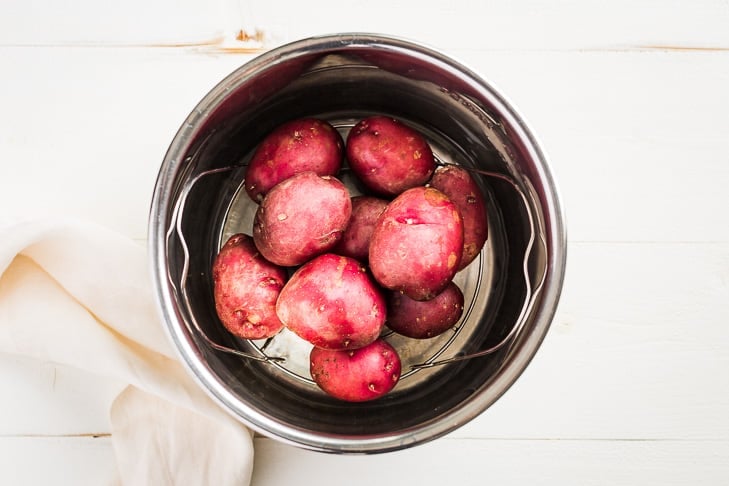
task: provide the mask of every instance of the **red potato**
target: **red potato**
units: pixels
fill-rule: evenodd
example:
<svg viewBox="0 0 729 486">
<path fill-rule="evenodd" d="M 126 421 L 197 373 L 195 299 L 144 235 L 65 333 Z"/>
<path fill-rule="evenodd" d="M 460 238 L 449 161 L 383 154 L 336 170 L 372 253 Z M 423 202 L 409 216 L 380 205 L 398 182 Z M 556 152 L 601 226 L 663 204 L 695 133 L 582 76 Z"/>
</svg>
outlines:
<svg viewBox="0 0 729 486">
<path fill-rule="evenodd" d="M 215 258 L 212 269 L 214 298 L 216 311 L 224 327 L 235 336 L 246 339 L 261 339 L 271 337 L 282 329 L 283 324 L 277 317 L 275 307 L 279 294 L 287 279 L 286 270 L 267 261 L 260 254 L 249 236 L 242 234 L 236 234 L 229 239 Z"/>
<path fill-rule="evenodd" d="M 464 229 L 464 248 L 459 270 L 463 269 L 475 259 L 481 251 L 488 237 L 488 220 L 486 203 L 479 188 L 467 170 L 459 166 L 449 165 L 438 167 L 435 172 L 430 182 L 430 186 L 441 191 L 455 203 L 459 210 L 463 219 Z"/>
<path fill-rule="evenodd" d="M 418 339 L 428 339 L 439 335 L 451 328 L 457 323 L 463 313 L 464 305 L 464 295 L 455 283 L 450 282 L 448 286 L 439 294 L 429 301 L 416 301 L 399 292 L 389 292 L 387 298 L 387 318 L 386 325 L 394 331 L 407 337 Z"/>
<path fill-rule="evenodd" d="M 335 253 L 357 259 L 362 262 L 366 262 L 368 258 L 370 239 L 376 223 L 379 217 L 387 205 L 388 201 L 374 197 L 368 196 L 357 196 L 352 198 L 352 212 L 349 223 L 340 241 L 333 250 Z"/>
<path fill-rule="evenodd" d="M 351 129 L 347 137 L 346 146 L 346 153 L 351 168 L 364 185 L 376 193 L 386 196 L 395 196 L 410 188 L 423 185 L 429 180 L 435 169 L 435 163 L 432 151 L 424 137 L 417 131 L 394 118 L 383 116 L 372 116 L 362 120 Z"/>
<path fill-rule="evenodd" d="M 349 192 L 342 182 L 332 176 L 319 176 L 313 172 L 304 172 L 295 175 L 275 186 L 269 192 L 259 206 L 254 217 L 253 238 L 257 248 L 266 259 L 280 266 L 297 266 L 316 256 L 327 251 L 337 244 L 348 224 L 352 208 Z"/>
<path fill-rule="evenodd" d="M 356 260 L 348 257 L 327 253 L 313 259 L 302 266 L 292 275 L 280 294 L 276 306 L 277 315 L 288 329 L 315 346 L 328 349 L 354 349 L 362 347 L 377 339 L 384 326 L 386 315 L 386 305 L 382 291 L 371 278 L 364 267 Z"/>
<path fill-rule="evenodd" d="M 463 225 L 461 216 L 454 203 L 438 190 L 428 187 L 417 187 L 405 191 L 390 203 L 380 217 L 372 235 L 369 250 L 369 266 L 376 281 L 385 288 L 400 291 L 415 300 L 430 300 L 443 290 L 454 277 L 461 259 L 463 248 Z"/>
<path fill-rule="evenodd" d="M 313 348 L 310 354 L 310 374 L 319 387 L 329 395 L 341 400 L 352 402 L 361 402 L 377 399 L 392 390 L 399 380 L 401 372 L 401 361 L 396 350 L 383 339 L 378 339 L 365 347 L 354 350 L 342 351 Z"/>
<path fill-rule="evenodd" d="M 275 185 L 300 172 L 312 171 L 320 175 L 336 175 L 342 166 L 344 151 L 342 137 L 327 121 L 311 118 L 292 120 L 280 126 L 263 139 L 257 148 L 248 165 L 245 182 L 245 190 L 252 200 L 259 202 Z"/>
</svg>

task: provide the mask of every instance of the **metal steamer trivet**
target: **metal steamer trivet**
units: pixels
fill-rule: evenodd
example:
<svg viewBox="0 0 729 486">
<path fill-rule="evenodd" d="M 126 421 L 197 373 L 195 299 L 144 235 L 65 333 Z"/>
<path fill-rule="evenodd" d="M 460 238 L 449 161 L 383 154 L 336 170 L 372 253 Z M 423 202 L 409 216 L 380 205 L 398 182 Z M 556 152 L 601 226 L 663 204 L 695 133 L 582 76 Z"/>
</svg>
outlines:
<svg viewBox="0 0 729 486">
<path fill-rule="evenodd" d="M 460 320 L 453 327 L 449 338 L 438 348 L 431 352 L 429 357 L 421 362 L 409 365 L 407 370 L 403 369 L 401 380 L 422 370 L 490 355 L 511 344 L 522 329 L 541 291 L 547 275 L 547 265 L 542 265 L 541 273 L 535 278 L 536 284 L 532 285 L 529 263 L 537 244 L 545 248 L 546 243 L 537 228 L 541 222 L 535 220 L 535 216 L 530 207 L 527 196 L 514 179 L 504 174 L 460 166 L 481 176 L 506 182 L 519 196 L 527 215 L 529 230 L 529 236 L 522 261 L 522 271 L 525 295 L 516 322 L 507 334 L 497 343 L 489 348 L 466 354 L 458 353 L 448 357 L 442 357 L 463 331 L 474 308 L 475 299 L 465 308 Z M 182 188 L 172 213 L 171 223 L 166 232 L 166 245 L 168 250 L 172 236 L 177 235 L 183 256 L 182 266 L 179 281 L 175 282 L 169 270 L 167 274 L 170 285 L 181 293 L 184 306 L 188 313 L 195 333 L 212 349 L 237 356 L 244 359 L 267 363 L 294 378 L 310 384 L 314 383 L 310 377 L 287 368 L 287 357 L 268 354 L 269 346 L 275 337 L 257 341 L 249 341 L 256 354 L 222 345 L 211 339 L 203 330 L 196 318 L 191 306 L 187 287 L 190 259 L 189 249 L 184 235 L 182 217 L 189 193 L 200 180 L 211 175 L 243 169 L 247 164 L 236 164 L 203 171 L 190 179 Z M 395 332 L 385 329 L 381 337 L 387 338 Z M 438 165 L 455 165 L 440 160 L 436 157 Z M 482 271 L 484 257 L 480 256 L 479 262 Z"/>
</svg>

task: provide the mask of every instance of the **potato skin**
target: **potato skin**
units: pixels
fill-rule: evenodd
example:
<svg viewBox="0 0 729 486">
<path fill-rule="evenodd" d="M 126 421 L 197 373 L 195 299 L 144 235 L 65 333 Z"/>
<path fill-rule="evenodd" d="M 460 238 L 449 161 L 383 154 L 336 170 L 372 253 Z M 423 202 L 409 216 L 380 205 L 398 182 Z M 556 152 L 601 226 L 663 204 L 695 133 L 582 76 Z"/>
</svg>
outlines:
<svg viewBox="0 0 729 486">
<path fill-rule="evenodd" d="M 352 402 L 362 402 L 376 399 L 381 397 L 393 389 L 399 380 L 401 372 L 401 361 L 395 349 L 381 338 L 365 347 L 348 351 L 341 351 L 313 348 L 310 354 L 310 374 L 319 387 L 329 395 L 341 400 Z"/>
<path fill-rule="evenodd" d="M 274 186 L 259 205 L 254 218 L 253 237 L 256 247 L 266 259 L 280 266 L 294 266 L 302 264 L 314 256 L 326 252 L 337 244 L 348 224 L 352 208 L 349 192 L 342 182 L 331 176 L 320 176 L 310 171 L 297 174 Z"/>
<path fill-rule="evenodd" d="M 386 305 L 383 293 L 358 261 L 348 257 L 329 253 L 316 257 L 299 268 L 291 277 L 280 293 L 276 306 L 277 315 L 287 328 L 313 345 L 321 348 L 346 350 L 360 348 L 376 340 L 384 326 L 386 315 Z"/>
<path fill-rule="evenodd" d="M 433 298 L 445 288 L 455 275 L 461 259 L 463 248 L 463 225 L 461 216 L 454 203 L 438 190 L 428 187 L 417 187 L 405 191 L 390 203 L 380 217 L 372 235 L 369 250 L 369 266 L 376 281 L 385 288 L 400 291 L 415 300 L 428 300 Z"/>
<path fill-rule="evenodd" d="M 366 118 L 357 123 L 349 132 L 346 143 L 346 152 L 350 167 L 364 185 L 377 194 L 390 197 L 398 195 L 407 189 L 425 184 L 431 177 L 435 169 L 435 163 L 432 151 L 424 137 L 416 130 L 394 118 L 379 115 Z"/>
<path fill-rule="evenodd" d="M 369 251 L 369 245 L 372 233 L 378 219 L 388 204 L 386 200 L 370 196 L 357 196 L 352 198 L 352 211 L 349 223 L 340 241 L 335 247 L 333 251 L 338 254 L 351 257 L 363 262 L 367 262 Z"/>
<path fill-rule="evenodd" d="M 430 182 L 430 186 L 441 191 L 455 203 L 459 210 L 463 219 L 464 229 L 464 248 L 459 270 L 463 269 L 475 259 L 481 251 L 488 237 L 488 219 L 486 203 L 479 188 L 467 170 L 459 166 L 449 165 L 438 167 L 435 172 Z"/>
<path fill-rule="evenodd" d="M 246 172 L 245 189 L 250 198 L 257 203 L 278 183 L 300 172 L 312 171 L 320 175 L 336 175 L 342 166 L 344 151 L 343 137 L 328 122 L 313 118 L 302 118 L 285 123 L 274 130 L 259 144 L 250 161 Z"/>
<path fill-rule="evenodd" d="M 455 283 L 450 282 L 448 286 L 439 294 L 429 301 L 418 301 L 411 299 L 402 293 L 394 291 L 389 292 L 387 296 L 387 318 L 386 325 L 391 329 L 399 334 L 416 339 L 428 339 L 439 335 L 451 328 L 457 323 L 463 313 L 464 305 L 464 295 Z"/>
<path fill-rule="evenodd" d="M 242 234 L 235 234 L 226 242 L 216 257 L 212 266 L 213 290 L 216 311 L 224 327 L 235 336 L 246 339 L 261 339 L 271 337 L 282 329 L 283 324 L 276 315 L 275 307 L 279 294 L 287 279 L 286 270 L 269 262 L 262 257 L 256 248 L 250 236 Z"/>
</svg>

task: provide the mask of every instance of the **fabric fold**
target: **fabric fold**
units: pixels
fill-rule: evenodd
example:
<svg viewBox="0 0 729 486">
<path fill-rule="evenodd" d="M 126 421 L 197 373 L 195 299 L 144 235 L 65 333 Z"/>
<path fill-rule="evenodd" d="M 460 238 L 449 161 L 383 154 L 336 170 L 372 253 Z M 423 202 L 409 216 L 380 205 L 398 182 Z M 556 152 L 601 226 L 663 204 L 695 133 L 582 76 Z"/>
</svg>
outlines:
<svg viewBox="0 0 729 486">
<path fill-rule="evenodd" d="M 156 312 L 144 248 L 130 239 L 99 226 L 79 221 L 35 221 L 0 227 L 0 352 L 21 355 L 72 367 L 129 384 L 114 402 L 110 414 L 113 444 L 122 484 L 231 484 L 240 485 L 249 483 L 253 460 L 252 438 L 249 431 L 215 404 L 186 373 L 170 345 Z"/>
</svg>

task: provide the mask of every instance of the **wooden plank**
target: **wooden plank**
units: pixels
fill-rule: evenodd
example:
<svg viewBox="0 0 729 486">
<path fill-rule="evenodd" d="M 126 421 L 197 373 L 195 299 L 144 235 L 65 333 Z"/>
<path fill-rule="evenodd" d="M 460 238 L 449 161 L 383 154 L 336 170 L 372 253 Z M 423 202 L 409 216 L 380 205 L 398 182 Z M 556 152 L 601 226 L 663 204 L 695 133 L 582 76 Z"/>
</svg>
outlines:
<svg viewBox="0 0 729 486">
<path fill-rule="evenodd" d="M 498 57 L 485 52 L 458 49 L 451 53 L 496 85 L 516 106 L 541 141 L 552 166 L 567 214 L 568 234 L 573 241 L 728 241 L 729 215 L 720 209 L 726 205 L 726 188 L 729 184 L 729 139 L 725 135 L 729 130 L 729 92 L 722 87 L 729 85 L 729 58 L 726 54 L 703 52 L 647 52 L 511 53 Z"/>
<path fill-rule="evenodd" d="M 193 52 L 158 49 L 102 49 L 0 48 L 0 58 L 5 68 L 4 90 L 0 96 L 7 115 L 0 123 L 0 180 L 7 181 L 0 192 L 0 206 L 7 208 L 0 218 L 9 219 L 68 216 L 96 221 L 133 238 L 145 239 L 149 207 L 156 178 L 165 153 L 176 132 L 204 94 L 245 59 L 237 56 L 210 56 Z"/>
<path fill-rule="evenodd" d="M 226 24 L 226 0 L 201 1 L 197 0 L 158 0 L 151 2 L 132 0 L 125 2 L 102 2 L 91 0 L 76 0 L 65 5 L 45 0 L 10 0 L 3 5 L 3 14 L 0 18 L 0 45 L 92 45 L 167 44 L 171 45 L 209 43 L 221 37 Z"/>
<path fill-rule="evenodd" d="M 729 247 L 725 244 L 611 244 L 589 243 L 571 245 L 565 287 L 557 316 L 540 350 L 521 378 L 493 407 L 452 435 L 459 437 L 619 439 L 729 439 L 729 374 L 729 297 Z"/>
<path fill-rule="evenodd" d="M 319 0 L 315 2 L 301 3 L 282 9 L 271 3 L 249 4 L 250 14 L 266 33 L 269 29 L 288 40 L 330 32 L 382 32 L 449 47 L 460 46 L 513 51 L 524 49 L 576 49 L 633 48 L 643 46 L 699 46 L 724 48 L 729 47 L 729 35 L 725 28 L 729 14 L 726 3 L 714 0 L 683 4 L 679 2 L 667 3 L 653 0 L 636 3 L 623 0 L 607 4 L 594 0 L 585 2 L 573 0 L 550 2 L 535 0 L 512 2 L 458 0 L 431 5 L 424 9 L 422 3 L 409 0 L 388 1 L 381 0 L 349 5 L 345 15 L 310 15 L 310 12 L 339 12 L 340 4 L 334 0 Z M 306 23 L 296 20 L 307 17 Z"/>
<path fill-rule="evenodd" d="M 340 485 L 345 478 L 348 486 L 368 486 L 372 484 L 403 484 L 436 485 L 451 484 L 481 486 L 485 484 L 514 485 L 532 484 L 543 485 L 553 484 L 582 486 L 597 485 L 708 485 L 725 484 L 729 479 L 729 442 L 675 441 L 576 441 L 489 440 L 443 439 L 411 449 L 388 454 L 371 456 L 348 456 L 326 455 L 285 446 L 268 439 L 256 439 L 256 457 L 251 486 L 275 486 L 289 484 L 315 483 L 319 486 Z"/>
<path fill-rule="evenodd" d="M 35 486 L 45 484 L 62 485 L 82 485 L 97 486 L 118 484 L 115 459 L 110 437 L 0 437 L 0 484 L 19 486 Z"/>
<path fill-rule="evenodd" d="M 556 484 L 585 486 L 601 484 L 624 485 L 714 485 L 729 482 L 729 441 L 677 441 L 493 440 L 443 439 L 411 449 L 388 454 L 371 456 L 341 456 L 321 454 L 285 446 L 266 438 L 257 438 L 255 442 L 256 455 L 251 486 L 295 484 L 339 485 L 344 477 L 349 485 L 418 483 L 424 485 L 458 484 L 480 486 L 486 481 L 503 485 L 540 484 Z M 0 437 L 0 483 L 20 486 L 44 484 L 65 485 L 90 485 L 115 484 L 116 475 L 113 451 L 109 438 L 69 437 Z"/>
<path fill-rule="evenodd" d="M 729 57 L 718 53 L 674 52 L 507 52 L 456 50 L 448 51 L 493 81 L 520 110 L 544 145 L 563 196 L 570 238 L 579 241 L 729 241 L 729 212 L 718 210 L 725 206 L 725 189 L 729 183 L 729 138 L 729 90 Z M 145 238 L 149 203 L 157 172 L 168 145 L 189 112 L 209 89 L 252 55 L 217 54 L 191 49 L 104 49 L 0 48 L 0 59 L 5 67 L 4 90 L 0 96 L 6 115 L 0 121 L 0 180 L 14 180 L 0 192 L 3 219 L 61 214 L 96 220 L 141 241 Z"/>
<path fill-rule="evenodd" d="M 726 372 L 729 362 L 729 244 L 633 243 L 576 243 L 570 246 L 567 277 L 559 310 L 544 344 L 521 378 L 499 401 L 470 423 L 452 433 L 452 437 L 507 439 L 729 440 L 729 377 Z M 115 384 L 45 364 L 5 358 L 0 364 L 0 400 L 4 405 L 0 420 L 0 434 L 56 433 L 77 434 L 104 432 L 108 407 L 115 394 Z"/>
<path fill-rule="evenodd" d="M 148 45 L 213 44 L 233 40 L 242 28 L 248 35 L 263 34 L 269 47 L 299 38 L 336 32 L 379 32 L 411 38 L 447 47 L 472 46 L 485 49 L 508 50 L 672 48 L 729 49 L 729 35 L 726 28 L 729 12 L 726 3 L 719 0 L 704 0 L 700 2 L 664 2 L 657 0 L 638 2 L 623 0 L 606 3 L 597 0 L 548 2 L 533 0 L 511 2 L 458 0 L 425 6 L 412 0 L 375 0 L 347 5 L 346 9 L 336 0 L 318 0 L 289 4 L 284 9 L 276 2 L 254 2 L 238 0 L 217 0 L 213 2 L 197 0 L 145 2 L 141 0 L 118 3 L 77 0 L 71 5 L 60 5 L 56 2 L 12 0 L 0 18 L 0 45 Z"/>
<path fill-rule="evenodd" d="M 17 356 L 12 356 L 0 353 L 0 402 L 2 406 L 0 417 L 0 436 L 25 435 L 91 435 L 108 434 L 110 430 L 109 419 L 109 411 L 114 398 L 126 385 L 86 372 L 55 364 Z"/>
</svg>

